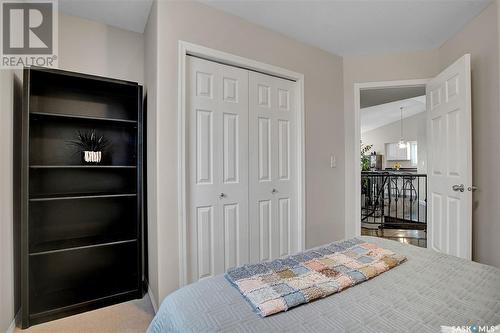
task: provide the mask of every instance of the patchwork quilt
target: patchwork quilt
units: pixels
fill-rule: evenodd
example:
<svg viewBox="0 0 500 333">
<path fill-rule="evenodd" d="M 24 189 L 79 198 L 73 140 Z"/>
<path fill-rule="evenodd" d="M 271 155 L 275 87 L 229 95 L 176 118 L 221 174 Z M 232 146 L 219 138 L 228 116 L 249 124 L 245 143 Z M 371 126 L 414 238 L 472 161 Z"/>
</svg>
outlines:
<svg viewBox="0 0 500 333">
<path fill-rule="evenodd" d="M 226 279 L 235 286 L 256 311 L 263 317 L 284 311 L 296 306 L 336 293 L 376 276 L 404 262 L 406 257 L 364 241 L 355 238 L 349 240 L 337 242 L 315 249 L 282 258 L 256 264 L 250 264 L 230 269 L 225 275 Z"/>
</svg>

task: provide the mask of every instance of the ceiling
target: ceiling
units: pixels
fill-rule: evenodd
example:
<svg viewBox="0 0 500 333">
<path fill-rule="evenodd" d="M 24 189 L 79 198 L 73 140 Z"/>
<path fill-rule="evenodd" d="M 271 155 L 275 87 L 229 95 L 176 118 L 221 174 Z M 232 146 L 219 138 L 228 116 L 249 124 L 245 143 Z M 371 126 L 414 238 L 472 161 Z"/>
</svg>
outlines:
<svg viewBox="0 0 500 333">
<path fill-rule="evenodd" d="M 366 132 L 400 120 L 401 118 L 401 112 L 400 107 L 403 106 L 403 118 L 407 118 L 413 116 L 426 110 L 425 95 L 411 98 L 373 106 L 360 109 L 361 134 Z"/>
<path fill-rule="evenodd" d="M 200 0 L 202 2 L 298 40 L 338 55 L 355 55 L 426 50 L 437 48 L 454 35 L 489 4 L 491 0 L 374 0 L 369 1 L 347 0 L 313 1 L 266 1 L 252 0 L 242 1 Z"/>
<path fill-rule="evenodd" d="M 408 99 L 414 97 L 425 95 L 425 85 L 411 87 L 411 86 L 400 87 L 378 88 L 373 88 L 362 90 L 360 92 L 360 108 L 365 108 L 377 105 Z"/>
<path fill-rule="evenodd" d="M 83 18 L 90 20 L 100 22 L 112 26 L 140 33 L 143 33 L 149 16 L 153 0 L 59 0 L 59 10 L 66 14 Z"/>
<path fill-rule="evenodd" d="M 339 55 L 354 55 L 412 51 L 432 49 L 438 47 L 460 30 L 468 22 L 477 15 L 489 4 L 492 0 L 380 0 L 274 1 L 250 0 L 241 1 L 217 0 L 199 0 L 199 1 L 303 42 Z M 59 0 L 59 8 L 63 13 L 88 19 L 124 29 L 142 33 L 146 25 L 153 0 Z"/>
</svg>

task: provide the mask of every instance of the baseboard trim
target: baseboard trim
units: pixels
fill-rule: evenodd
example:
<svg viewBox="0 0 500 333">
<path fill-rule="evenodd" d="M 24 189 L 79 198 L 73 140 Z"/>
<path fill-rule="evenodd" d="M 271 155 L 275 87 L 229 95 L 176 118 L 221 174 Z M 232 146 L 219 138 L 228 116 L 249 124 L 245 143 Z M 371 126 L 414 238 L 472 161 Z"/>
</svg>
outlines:
<svg viewBox="0 0 500 333">
<path fill-rule="evenodd" d="M 6 333 L 14 333 L 16 326 L 16 319 L 14 318 L 7 330 Z"/>
<path fill-rule="evenodd" d="M 154 297 L 151 289 L 150 288 L 149 283 L 147 289 L 148 292 L 147 292 L 151 302 L 153 309 L 155 313 L 156 314 L 158 310 L 156 299 Z"/>
<path fill-rule="evenodd" d="M 16 328 L 16 324 L 18 321 L 18 320 L 20 317 L 21 310 L 19 309 L 11 323 L 6 332 L 7 333 L 14 333 Z"/>
</svg>

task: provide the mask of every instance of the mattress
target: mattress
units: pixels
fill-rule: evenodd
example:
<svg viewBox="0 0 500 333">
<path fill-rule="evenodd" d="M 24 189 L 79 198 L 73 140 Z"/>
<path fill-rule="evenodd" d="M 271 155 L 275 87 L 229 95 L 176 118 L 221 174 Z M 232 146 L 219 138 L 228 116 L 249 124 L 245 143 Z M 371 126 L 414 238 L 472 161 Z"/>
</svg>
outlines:
<svg viewBox="0 0 500 333">
<path fill-rule="evenodd" d="M 255 313 L 250 305 L 232 285 L 221 275 L 204 279 L 184 287 L 166 297 L 147 331 L 151 333 L 175 332 L 360 332 L 439 332 L 441 326 L 492 326 L 500 324 L 500 269 L 425 249 L 375 237 L 360 237 L 366 241 L 406 256 L 407 262 L 363 283 L 322 299 L 264 318 Z"/>
</svg>

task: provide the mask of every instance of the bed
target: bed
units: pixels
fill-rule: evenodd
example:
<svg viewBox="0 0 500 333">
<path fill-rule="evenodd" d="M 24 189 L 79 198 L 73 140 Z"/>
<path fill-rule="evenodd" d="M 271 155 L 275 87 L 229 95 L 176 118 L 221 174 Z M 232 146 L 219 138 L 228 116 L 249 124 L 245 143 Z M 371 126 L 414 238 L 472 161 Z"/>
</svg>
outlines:
<svg viewBox="0 0 500 333">
<path fill-rule="evenodd" d="M 406 256 L 407 262 L 370 280 L 325 298 L 264 318 L 255 313 L 236 288 L 229 284 L 223 275 L 205 279 L 179 289 L 165 299 L 148 329 L 148 333 L 177 332 L 352 332 L 439 332 L 441 326 L 460 326 L 483 325 L 492 326 L 500 324 L 500 269 L 425 249 L 375 237 L 359 237 L 364 240 Z"/>
</svg>

